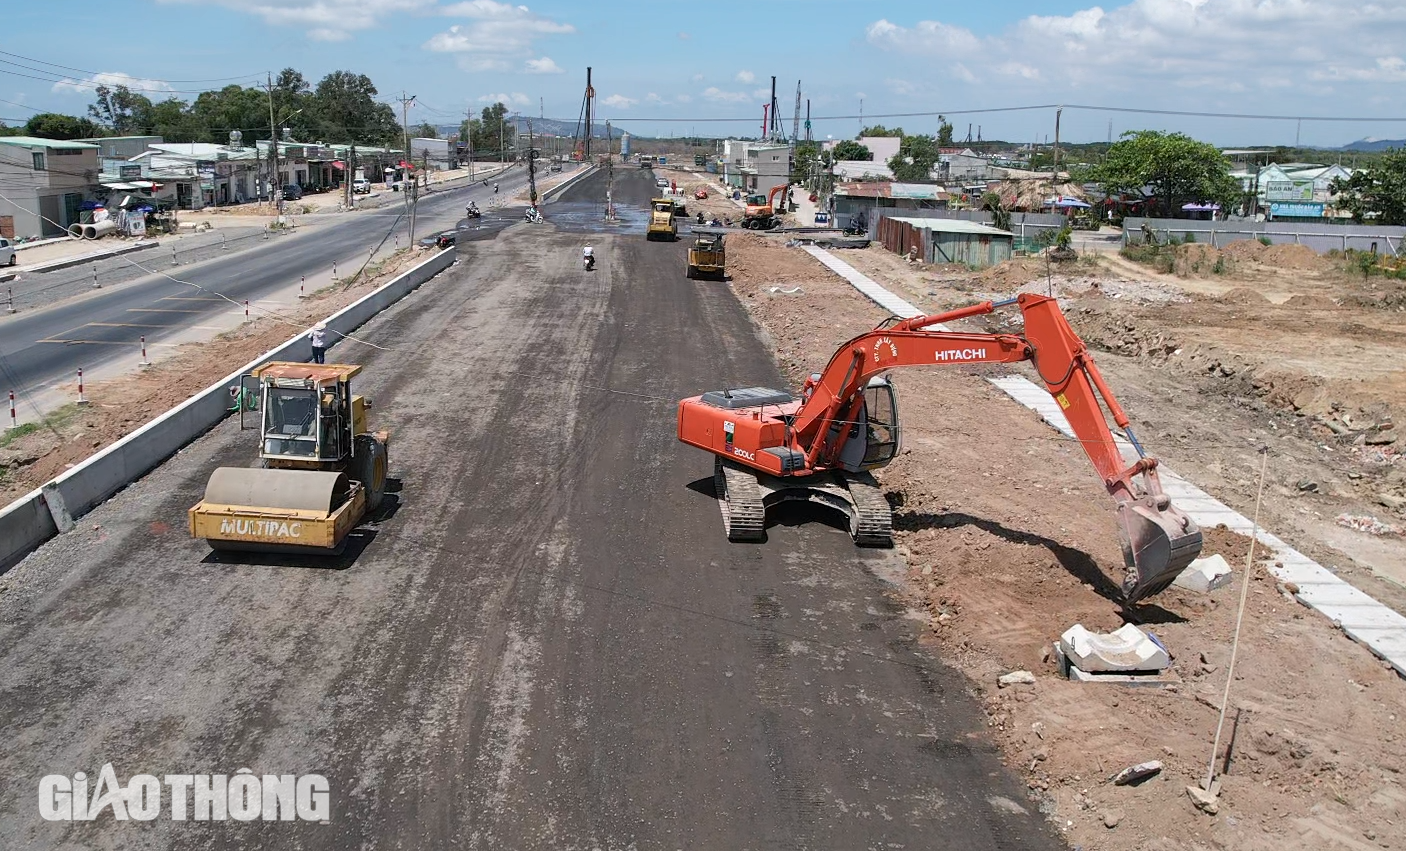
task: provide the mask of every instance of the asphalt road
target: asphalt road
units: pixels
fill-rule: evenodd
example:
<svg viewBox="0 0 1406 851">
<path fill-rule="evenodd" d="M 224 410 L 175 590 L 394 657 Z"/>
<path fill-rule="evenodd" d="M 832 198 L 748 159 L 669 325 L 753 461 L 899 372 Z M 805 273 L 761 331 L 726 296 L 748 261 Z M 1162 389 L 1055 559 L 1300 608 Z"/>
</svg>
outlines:
<svg viewBox="0 0 1406 851">
<path fill-rule="evenodd" d="M 342 558 L 328 563 L 220 560 L 186 535 L 185 517 L 214 465 L 252 462 L 252 437 L 226 422 L 0 578 L 0 848 L 205 847 L 561 849 L 1055 849 L 1061 845 L 998 760 L 963 679 L 914 643 L 920 627 L 890 595 L 884 577 L 902 569 L 894 552 L 855 550 L 844 531 L 788 513 L 763 545 L 728 544 L 710 484 L 711 458 L 675 440 L 675 399 L 710 388 L 781 381 L 761 341 L 727 284 L 685 280 L 683 244 L 646 243 L 640 226 L 613 233 L 566 214 L 572 232 L 519 224 L 465 250 L 469 257 L 375 320 L 358 335 L 380 349 L 346 340 L 332 350 L 336 359 L 367 364 L 359 389 L 375 397 L 372 427 L 391 429 L 391 472 L 400 489 Z M 109 761 L 121 779 L 140 773 L 323 773 L 332 788 L 329 823 L 171 821 L 169 794 L 152 822 L 45 822 L 36 811 L 39 777 L 97 771 Z M 597 207 L 604 177 L 590 177 L 556 212 Z M 617 199 L 650 195 L 639 173 L 622 176 Z M 593 274 L 579 268 L 583 238 L 601 259 Z"/>
<path fill-rule="evenodd" d="M 296 285 L 301 276 L 326 275 L 335 261 L 365 260 L 365 253 L 386 235 L 401 208 L 393 206 L 371 212 L 338 216 L 337 222 L 303 232 L 271 238 L 250 248 L 191 265 L 171 267 L 169 257 L 159 251 L 133 254 L 129 259 L 164 275 L 152 274 L 113 289 L 104 289 L 48 307 L 0 318 L 0 383 L 24 396 L 58 380 L 70 380 L 80 367 L 92 372 L 113 357 L 131 358 L 137 338 L 144 335 L 151 346 L 176 333 L 236 310 L 245 299 L 253 303 L 275 291 Z M 441 191 L 422 197 L 417 212 L 416 237 L 454 227 L 463 217 L 463 208 L 472 198 L 483 208 L 494 195 L 492 186 L 473 185 Z M 499 196 L 511 195 L 526 183 L 526 170 L 514 169 L 501 177 Z M 403 220 L 399 226 L 403 236 L 406 226 Z M 178 283 L 165 274 L 189 283 Z"/>
</svg>

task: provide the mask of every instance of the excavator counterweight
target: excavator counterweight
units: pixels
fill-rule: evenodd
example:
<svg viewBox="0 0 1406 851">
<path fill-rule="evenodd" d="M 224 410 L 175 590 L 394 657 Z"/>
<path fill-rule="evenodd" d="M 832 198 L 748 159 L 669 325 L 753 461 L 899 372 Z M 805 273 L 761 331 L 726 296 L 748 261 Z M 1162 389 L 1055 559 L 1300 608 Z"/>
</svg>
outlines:
<svg viewBox="0 0 1406 851">
<path fill-rule="evenodd" d="M 891 545 L 891 512 L 870 472 L 888 464 L 900 451 L 902 434 L 895 390 L 885 373 L 905 366 L 1031 362 L 1118 507 L 1118 522 L 1125 561 L 1124 600 L 1129 604 L 1161 592 L 1201 552 L 1202 536 L 1194 521 L 1174 506 L 1160 485 L 1156 460 L 1146 455 L 1088 352 L 1051 297 L 1024 294 L 1002 303 L 985 302 L 939 315 L 922 316 L 882 326 L 842 344 L 824 370 L 806 381 L 799 395 L 761 387 L 712 391 L 679 402 L 678 439 L 715 455 L 715 487 L 722 504 L 729 539 L 762 540 L 766 509 L 787 500 L 807 500 L 847 515 L 857 545 Z M 1019 304 L 1025 326 L 1022 334 L 984 334 L 929 329 L 941 323 L 991 312 L 1008 304 Z M 1116 439 L 1106 420 L 1110 415 L 1124 440 Z"/>
</svg>

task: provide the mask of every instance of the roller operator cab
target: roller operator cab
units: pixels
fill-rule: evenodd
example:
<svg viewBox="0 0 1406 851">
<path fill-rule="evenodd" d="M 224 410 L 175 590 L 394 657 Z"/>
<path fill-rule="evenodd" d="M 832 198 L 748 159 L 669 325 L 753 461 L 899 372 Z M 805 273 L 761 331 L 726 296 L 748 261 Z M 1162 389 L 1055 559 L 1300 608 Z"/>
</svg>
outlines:
<svg viewBox="0 0 1406 851">
<path fill-rule="evenodd" d="M 339 551 L 347 536 L 366 514 L 379 508 L 386 490 L 388 433 L 367 431 L 368 400 L 352 393 L 350 380 L 361 371 L 360 365 L 273 362 L 254 371 L 232 390 L 243 423 L 246 410 L 258 412 L 258 468 L 218 468 L 211 474 L 203 500 L 189 510 L 191 536 L 204 539 L 215 549 L 284 552 Z"/>
</svg>

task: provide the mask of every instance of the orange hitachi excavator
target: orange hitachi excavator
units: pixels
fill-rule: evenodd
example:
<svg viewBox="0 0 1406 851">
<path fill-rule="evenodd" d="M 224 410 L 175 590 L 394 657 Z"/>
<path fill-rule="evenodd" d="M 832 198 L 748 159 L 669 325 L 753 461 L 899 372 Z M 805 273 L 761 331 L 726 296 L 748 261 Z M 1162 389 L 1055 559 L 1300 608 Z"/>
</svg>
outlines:
<svg viewBox="0 0 1406 851">
<path fill-rule="evenodd" d="M 748 195 L 745 200 L 745 205 L 742 228 L 767 230 L 772 228 L 776 223 L 776 218 L 778 209 L 775 205 L 775 197 L 788 189 L 788 184 L 782 184 L 772 188 L 765 196 L 758 194 Z"/>
<path fill-rule="evenodd" d="M 764 537 L 766 508 L 787 500 L 806 500 L 844 513 L 856 545 L 891 546 L 892 512 L 870 471 L 887 465 L 899 452 L 901 432 L 895 390 L 884 374 L 895 367 L 1030 361 L 1059 405 L 1116 505 L 1127 572 L 1121 589 L 1128 604 L 1161 592 L 1201 552 L 1202 534 L 1193 521 L 1173 505 L 1160 486 L 1156 459 L 1147 456 L 1085 347 L 1052 299 L 1032 293 L 1000 302 L 989 301 L 945 313 L 886 323 L 841 345 L 822 373 L 811 375 L 798 398 L 784 391 L 756 387 L 715 391 L 682 400 L 678 410 L 678 439 L 715 455 L 714 480 L 730 541 L 760 540 Z M 1024 334 L 992 334 L 929 330 L 939 323 L 990 313 L 1010 304 L 1018 305 L 1024 316 Z M 1105 419 L 1104 404 L 1138 457 L 1126 462 Z"/>
</svg>

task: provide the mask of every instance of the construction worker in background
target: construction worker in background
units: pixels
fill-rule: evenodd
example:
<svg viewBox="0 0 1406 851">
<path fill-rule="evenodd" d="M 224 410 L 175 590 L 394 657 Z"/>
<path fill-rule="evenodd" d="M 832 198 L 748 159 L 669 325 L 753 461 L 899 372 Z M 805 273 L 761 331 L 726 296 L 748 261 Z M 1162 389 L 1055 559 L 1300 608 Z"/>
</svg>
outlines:
<svg viewBox="0 0 1406 851">
<path fill-rule="evenodd" d="M 319 322 L 310 330 L 309 337 L 311 344 L 313 363 L 317 364 L 321 364 L 325 363 L 326 340 L 326 327 L 325 323 Z"/>
</svg>

